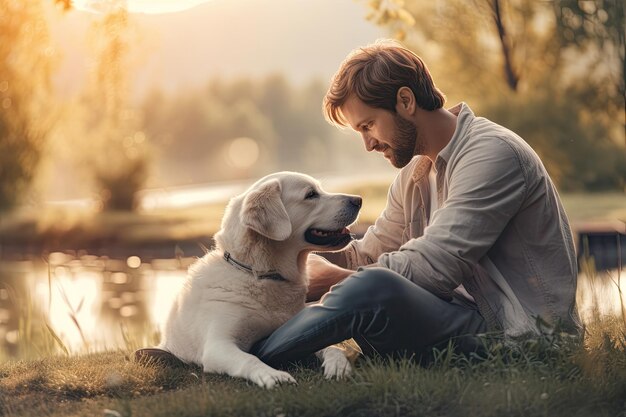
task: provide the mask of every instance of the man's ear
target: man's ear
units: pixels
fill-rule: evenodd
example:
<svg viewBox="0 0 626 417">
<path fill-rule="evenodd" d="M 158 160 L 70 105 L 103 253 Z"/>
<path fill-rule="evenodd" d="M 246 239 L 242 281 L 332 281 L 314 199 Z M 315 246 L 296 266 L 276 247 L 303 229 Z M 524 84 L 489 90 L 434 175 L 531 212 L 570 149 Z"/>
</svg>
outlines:
<svg viewBox="0 0 626 417">
<path fill-rule="evenodd" d="M 408 116 L 414 114 L 416 107 L 416 100 L 412 90 L 408 87 L 405 86 L 400 88 L 397 93 L 396 112 L 402 115 Z"/>
<path fill-rule="evenodd" d="M 241 210 L 241 218 L 243 225 L 272 240 L 281 241 L 285 240 L 290 236 L 292 229 L 290 220 L 283 203 L 281 199 L 281 186 L 279 180 L 270 180 L 247 193 L 244 199 Z"/>
</svg>

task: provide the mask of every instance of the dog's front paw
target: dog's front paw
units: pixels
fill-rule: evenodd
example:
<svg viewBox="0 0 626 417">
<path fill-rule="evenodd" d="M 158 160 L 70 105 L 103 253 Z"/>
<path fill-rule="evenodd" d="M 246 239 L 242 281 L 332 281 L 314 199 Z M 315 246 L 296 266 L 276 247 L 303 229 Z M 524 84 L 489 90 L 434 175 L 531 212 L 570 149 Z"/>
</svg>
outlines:
<svg viewBox="0 0 626 417">
<path fill-rule="evenodd" d="M 256 370 L 252 372 L 249 378 L 250 380 L 261 387 L 265 388 L 270 389 L 274 388 L 277 384 L 284 384 L 286 383 L 297 384 L 296 380 L 287 372 L 280 371 L 267 367 L 270 369 L 264 368 L 266 369 L 261 368 Z"/>
<path fill-rule="evenodd" d="M 345 351 L 335 346 L 330 346 L 323 350 L 323 361 L 322 366 L 324 370 L 324 375 L 326 379 L 341 379 L 350 375 L 352 371 L 352 367 L 350 362 L 346 356 Z"/>
</svg>

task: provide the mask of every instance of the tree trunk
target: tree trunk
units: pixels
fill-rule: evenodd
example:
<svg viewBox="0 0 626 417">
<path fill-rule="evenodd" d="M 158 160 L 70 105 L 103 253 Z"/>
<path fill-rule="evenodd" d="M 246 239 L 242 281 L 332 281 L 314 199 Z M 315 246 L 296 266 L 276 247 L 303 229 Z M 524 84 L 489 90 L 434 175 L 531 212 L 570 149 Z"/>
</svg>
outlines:
<svg viewBox="0 0 626 417">
<path fill-rule="evenodd" d="M 516 72 L 513 66 L 511 54 L 511 51 L 503 21 L 500 5 L 500 0 L 493 0 L 492 7 L 494 15 L 494 19 L 498 32 L 504 63 L 504 68 L 507 84 L 512 91 L 517 91 L 517 87 L 519 80 L 519 76 Z"/>
</svg>

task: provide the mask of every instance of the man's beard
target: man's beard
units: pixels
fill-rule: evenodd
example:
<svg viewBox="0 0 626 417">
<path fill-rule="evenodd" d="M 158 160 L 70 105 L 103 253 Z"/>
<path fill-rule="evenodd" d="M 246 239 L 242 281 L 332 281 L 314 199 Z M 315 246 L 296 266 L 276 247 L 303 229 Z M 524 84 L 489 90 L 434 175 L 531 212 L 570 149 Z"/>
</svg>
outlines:
<svg viewBox="0 0 626 417">
<path fill-rule="evenodd" d="M 395 137 L 393 141 L 394 145 L 391 149 L 392 153 L 390 160 L 391 164 L 397 168 L 402 168 L 410 162 L 414 155 L 423 154 L 424 146 L 422 142 L 418 137 L 418 131 L 417 126 L 411 121 L 405 119 L 395 112 L 394 116 L 395 132 Z"/>
</svg>

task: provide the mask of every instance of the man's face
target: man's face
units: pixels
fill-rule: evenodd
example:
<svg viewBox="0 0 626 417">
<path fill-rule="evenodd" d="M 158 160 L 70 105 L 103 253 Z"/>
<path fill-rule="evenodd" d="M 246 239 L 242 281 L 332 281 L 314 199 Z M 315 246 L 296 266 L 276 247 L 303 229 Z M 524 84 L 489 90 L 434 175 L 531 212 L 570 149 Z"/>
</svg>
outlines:
<svg viewBox="0 0 626 417">
<path fill-rule="evenodd" d="M 423 150 L 423 145 L 419 139 L 417 126 L 412 121 L 405 119 L 398 114 L 382 109 L 369 106 L 353 95 L 344 104 L 341 109 L 350 126 L 361 135 L 367 151 L 377 151 L 382 153 L 394 167 L 401 168 L 407 165 L 414 155 L 421 154 Z"/>
</svg>

